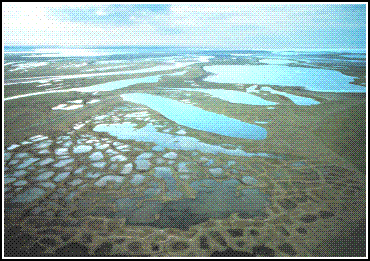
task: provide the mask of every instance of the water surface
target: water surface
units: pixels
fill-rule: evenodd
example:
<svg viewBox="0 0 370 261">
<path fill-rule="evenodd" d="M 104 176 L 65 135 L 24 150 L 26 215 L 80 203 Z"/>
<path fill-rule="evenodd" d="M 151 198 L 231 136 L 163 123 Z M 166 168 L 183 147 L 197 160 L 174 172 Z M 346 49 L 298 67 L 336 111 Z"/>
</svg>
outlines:
<svg viewBox="0 0 370 261">
<path fill-rule="evenodd" d="M 350 76 L 344 75 L 337 71 L 333 70 L 298 67 L 293 67 L 281 65 L 216 65 L 212 66 L 205 66 L 204 69 L 215 74 L 206 78 L 205 81 L 221 83 L 237 83 L 260 84 L 286 86 L 299 86 L 304 87 L 309 90 L 323 92 L 365 92 L 366 88 L 358 85 L 350 84 L 355 78 Z"/>
<path fill-rule="evenodd" d="M 269 196 L 263 193 L 257 188 L 248 188 L 238 191 L 237 188 L 240 182 L 234 179 L 225 180 L 221 182 L 209 179 L 195 181 L 189 185 L 197 193 L 194 199 L 181 197 L 179 200 L 172 200 L 166 203 L 155 201 L 151 201 L 145 202 L 141 208 L 136 208 L 137 204 L 143 198 L 121 198 L 116 201 L 117 212 L 114 214 L 119 218 L 126 217 L 129 225 L 140 225 L 144 224 L 164 228 L 170 227 L 187 230 L 190 226 L 204 222 L 211 218 L 226 218 L 234 213 L 238 213 L 238 216 L 244 218 L 252 218 L 257 216 L 264 217 L 269 216 L 264 212 L 264 208 L 269 205 Z M 157 219 L 153 218 L 156 214 L 160 217 Z M 176 186 L 172 182 L 171 185 Z"/>
<path fill-rule="evenodd" d="M 253 156 L 270 157 L 270 154 L 256 153 L 247 153 L 237 148 L 235 149 L 227 149 L 220 146 L 204 143 L 195 138 L 181 135 L 174 135 L 158 131 L 154 125 L 150 123 L 139 129 L 135 128 L 136 124 L 128 122 L 125 122 L 121 124 L 99 124 L 92 130 L 98 132 L 107 132 L 111 135 L 121 139 L 130 139 L 142 142 L 152 142 L 158 145 L 153 150 L 164 150 L 164 148 L 189 151 L 190 150 L 198 150 L 204 153 L 211 153 L 213 154 L 222 153 L 230 155 L 251 157 Z"/>
<path fill-rule="evenodd" d="M 197 107 L 170 99 L 143 93 L 134 93 L 130 94 L 124 94 L 120 96 L 127 101 L 143 104 L 160 113 L 165 117 L 179 124 L 195 129 L 232 137 L 247 139 L 254 139 L 258 140 L 265 139 L 267 135 L 267 131 L 262 127 L 244 122 L 218 114 L 201 109 Z"/>
</svg>

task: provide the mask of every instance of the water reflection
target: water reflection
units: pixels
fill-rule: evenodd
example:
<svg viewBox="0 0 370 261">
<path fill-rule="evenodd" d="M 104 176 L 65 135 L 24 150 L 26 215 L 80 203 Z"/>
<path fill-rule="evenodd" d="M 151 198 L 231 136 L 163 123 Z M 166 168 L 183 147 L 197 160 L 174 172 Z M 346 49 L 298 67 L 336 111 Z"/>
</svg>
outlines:
<svg viewBox="0 0 370 261">
<path fill-rule="evenodd" d="M 152 109 L 157 111 L 167 118 L 181 125 L 195 129 L 232 137 L 247 139 L 254 139 L 258 140 L 265 139 L 267 135 L 266 129 L 256 125 L 250 124 L 218 114 L 201 109 L 197 107 L 170 99 L 143 93 L 133 93 L 131 94 L 124 94 L 120 96 L 125 100 L 136 103 L 144 104 Z"/>
</svg>

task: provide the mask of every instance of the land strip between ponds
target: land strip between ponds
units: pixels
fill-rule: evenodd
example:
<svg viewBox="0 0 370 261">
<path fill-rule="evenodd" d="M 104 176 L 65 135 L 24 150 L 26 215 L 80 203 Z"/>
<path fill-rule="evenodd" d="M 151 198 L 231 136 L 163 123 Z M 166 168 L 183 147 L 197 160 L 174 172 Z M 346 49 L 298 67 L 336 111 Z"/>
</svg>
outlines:
<svg viewBox="0 0 370 261">
<path fill-rule="evenodd" d="M 58 90 L 50 91 L 38 92 L 32 93 L 21 95 L 15 96 L 4 98 L 4 101 L 12 100 L 21 98 L 33 96 L 45 94 L 56 93 L 61 93 L 65 92 L 78 91 L 74 89 L 68 89 L 66 90 Z"/>
<path fill-rule="evenodd" d="M 39 123 L 33 124 L 31 126 L 15 130 L 15 131 L 19 131 L 28 130 L 32 128 L 37 126 L 41 126 L 49 124 L 53 122 L 58 121 L 62 119 L 70 118 L 72 116 L 70 115 L 75 115 L 80 113 L 80 111 L 78 110 L 72 110 L 68 111 L 65 111 L 65 114 L 58 117 L 56 117 L 53 119 L 49 119 Z M 116 97 L 109 97 L 111 98 L 107 98 L 103 101 L 108 101 L 113 100 L 118 98 Z M 97 109 L 96 110 L 98 113 Z"/>
<path fill-rule="evenodd" d="M 51 119 L 47 119 L 41 122 L 36 123 L 21 129 L 16 129 L 18 133 L 22 131 L 32 130 L 32 132 L 36 131 L 40 126 L 51 126 L 45 129 L 49 130 L 53 129 L 54 124 L 51 123 L 58 122 L 56 123 L 64 122 L 60 120 L 66 119 L 67 124 L 63 124 L 63 129 L 68 130 L 73 121 L 75 121 L 75 117 L 77 119 L 82 110 L 79 109 L 77 110 L 59 112 L 63 115 L 52 117 L 48 117 Z M 119 96 L 114 96 L 112 97 L 108 97 L 101 101 L 98 105 L 90 106 L 84 109 L 82 117 L 84 118 L 85 116 L 89 117 L 89 115 L 98 115 L 101 111 L 102 107 L 110 104 L 114 107 L 115 102 L 123 102 Z M 235 153 L 240 156 L 244 156 L 251 157 L 248 155 L 253 153 L 245 153 L 244 150 L 235 150 Z M 162 117 L 168 120 L 172 121 L 159 112 L 152 110 L 158 114 Z M 120 138 L 125 140 L 125 137 Z M 212 146 L 213 142 L 209 145 Z M 61 128 L 56 128 L 59 129 Z"/>
<path fill-rule="evenodd" d="M 134 78 L 115 81 L 105 83 L 101 84 L 97 84 L 84 87 L 73 88 L 69 89 L 57 90 L 38 92 L 31 93 L 20 95 L 4 98 L 4 101 L 12 100 L 27 97 L 46 94 L 53 93 L 61 93 L 70 92 L 74 91 L 84 93 L 88 92 L 92 93 L 96 93 L 100 91 L 110 91 L 125 88 L 134 85 L 142 83 L 153 83 L 158 82 L 161 76 L 157 75 L 158 76 L 151 76 L 138 78 Z"/>
<path fill-rule="evenodd" d="M 170 229 L 160 230 L 156 228 L 150 230 L 147 226 L 142 226 L 138 228 L 136 236 L 130 233 L 134 227 L 126 223 L 123 228 L 119 226 L 118 220 L 107 218 L 93 217 L 60 219 L 31 217 L 30 212 L 24 211 L 21 220 L 9 216 L 6 220 L 7 225 L 17 225 L 24 228 L 26 233 L 30 233 L 41 232 L 37 235 L 41 241 L 49 236 L 41 233 L 44 231 L 62 231 L 54 236 L 59 236 L 64 232 L 62 226 L 58 227 L 58 222 L 71 222 L 80 223 L 78 232 L 76 237 L 68 242 L 80 242 L 89 247 L 90 252 L 94 252 L 104 242 L 111 242 L 112 239 L 125 239 L 132 243 L 131 238 L 132 236 L 139 242 L 152 239 L 157 234 L 156 231 L 166 231 L 166 239 L 175 236 L 179 236 L 174 232 L 178 232 L 181 242 L 197 243 L 200 236 L 211 231 L 215 231 L 219 234 L 210 233 L 206 236 L 216 239 L 225 239 L 217 241 L 222 247 L 231 246 L 234 248 L 240 248 L 235 245 L 238 240 L 247 240 L 247 245 L 253 246 L 261 242 L 258 240 L 267 241 L 267 246 L 271 247 L 277 251 L 277 245 L 273 243 L 269 239 L 262 237 L 257 237 L 258 241 L 247 235 L 253 228 L 253 233 L 261 231 L 259 234 L 269 233 L 273 237 L 273 241 L 282 242 L 289 242 L 294 245 L 288 248 L 293 249 L 292 253 L 280 250 L 286 254 L 296 255 L 295 246 L 299 256 L 306 255 L 306 250 L 310 250 L 311 246 L 313 251 L 316 244 L 321 242 L 317 240 L 321 236 L 329 237 L 332 232 L 331 227 L 337 228 L 338 224 L 355 223 L 357 218 L 344 209 L 345 202 L 340 203 L 346 213 L 342 213 L 338 210 L 332 210 L 330 197 L 335 196 L 326 193 L 326 187 L 323 187 L 316 196 L 316 190 L 309 190 L 311 191 L 306 198 L 311 204 L 310 210 L 304 208 L 304 213 L 294 218 L 290 214 L 297 215 L 297 210 L 304 205 L 302 201 L 304 194 L 297 198 L 299 204 L 294 203 L 293 198 L 286 193 L 291 193 L 287 190 L 283 197 L 277 197 L 277 205 L 281 205 L 283 208 L 281 213 L 274 214 L 266 219 L 258 219 L 248 220 L 230 217 L 229 219 L 212 220 L 195 226 L 188 231 Z M 90 242 L 83 241 L 83 235 L 90 232 L 95 239 Z M 299 243 L 295 243 L 296 238 L 300 242 L 304 240 L 312 240 L 312 246 L 303 244 L 300 248 Z M 324 229 L 328 229 L 328 235 L 317 234 Z M 219 248 L 220 246 L 212 244 L 207 249 L 214 251 L 214 247 Z M 109 229 L 109 223 L 118 222 L 117 226 L 111 226 L 113 231 Z M 323 201 L 324 205 L 312 205 L 318 203 L 321 196 Z M 101 236 L 96 234 L 106 231 L 111 233 Z M 226 236 L 226 230 L 231 232 L 232 236 Z M 279 231 L 283 233 L 284 237 L 276 235 Z M 193 236 L 187 237 L 188 233 L 194 233 Z M 182 253 L 175 249 L 170 252 Z M 102 228 L 92 223 L 102 224 Z M 65 242 L 57 246 L 65 246 Z M 337 191 L 337 196 L 342 195 Z M 139 234 L 145 231 L 145 235 Z M 52 246 L 50 250 L 56 250 Z M 302 253 L 302 247 L 306 249 Z M 147 235 L 152 232 L 153 236 Z M 356 208 L 352 210 L 362 210 Z M 26 219 L 29 215 L 31 219 Z M 33 230 L 35 226 L 38 230 Z M 244 233 L 245 237 L 241 237 Z M 117 244 L 117 242 L 111 244 Z"/>
<path fill-rule="evenodd" d="M 143 104 L 154 110 L 159 112 L 178 124 L 192 128 L 217 134 L 236 138 L 260 140 L 261 139 L 265 139 L 267 135 L 267 131 L 263 128 L 257 125 L 251 124 L 232 118 L 206 110 L 204 110 L 198 107 L 182 103 L 174 99 L 164 98 L 160 96 L 143 93 L 131 93 L 120 95 L 122 99 L 128 101 L 135 103 Z"/>
<path fill-rule="evenodd" d="M 42 78 L 40 77 L 24 78 L 27 80 L 25 81 L 20 81 L 12 83 L 4 83 L 4 85 L 10 85 L 22 83 L 29 83 L 36 82 L 44 80 L 49 80 L 47 81 L 55 80 L 72 79 L 103 76 L 118 75 L 123 75 L 127 74 L 129 75 L 138 73 L 140 74 L 144 73 L 142 74 L 153 72 L 159 72 L 166 71 L 183 68 L 194 64 L 199 63 L 200 62 L 182 62 L 167 66 L 163 65 L 158 65 L 154 67 L 150 68 L 141 69 L 128 71 L 120 71 L 100 73 L 86 74 L 67 75 L 61 76 L 46 76 Z M 10 79 L 10 81 L 14 81 L 18 79 Z M 167 67 L 169 68 L 164 68 Z M 36 78 L 38 79 L 33 79 Z"/>
<path fill-rule="evenodd" d="M 61 119 L 71 119 L 75 116 L 79 114 L 82 110 L 77 110 L 73 111 L 63 111 L 63 115 L 59 116 L 55 119 L 52 118 L 54 117 L 50 117 L 50 120 L 44 120 L 43 122 L 39 122 L 27 127 L 20 129 L 16 129 L 19 131 L 17 132 L 31 129 L 40 126 L 47 126 L 48 123 L 53 122 L 60 122 Z M 266 146 L 270 147 L 272 146 L 271 141 L 265 140 L 267 141 L 263 140 L 258 142 L 260 143 L 255 145 L 258 147 L 254 147 L 253 151 L 266 151 Z M 329 154 L 325 154 L 337 162 L 339 161 L 343 163 L 346 162 L 344 159 L 337 154 L 331 150 L 330 150 Z M 116 99 L 117 99 L 118 102 L 121 98 L 119 96 L 111 97 L 105 99 L 105 101 L 102 101 L 101 104 L 108 104 Z M 94 107 L 97 106 L 99 107 L 95 109 L 93 107 L 89 106 L 91 108 L 88 108 L 89 112 L 88 111 L 87 115 L 93 115 L 92 110 L 96 112 L 101 112 L 99 111 L 102 107 L 99 105 L 94 105 Z M 169 119 L 159 112 L 155 110 L 154 111 L 159 114 L 163 117 L 167 119 Z M 346 164 L 346 166 L 352 168 L 350 169 L 354 169 L 354 167 L 350 164 Z M 315 112 L 315 110 L 310 110 L 310 114 L 311 113 Z M 281 127 L 283 127 L 283 123 L 280 123 Z M 292 123 L 294 122 L 294 119 L 291 119 Z M 279 153 L 275 150 L 274 149 L 275 153 Z M 274 123 L 278 125 L 278 122 Z M 66 128 L 70 128 L 67 125 Z M 272 133 L 271 133 L 273 135 L 277 135 Z M 67 90 L 65 91 L 69 91 L 71 90 Z M 291 108 L 292 110 L 295 108 Z"/>
<path fill-rule="evenodd" d="M 327 146 L 325 146 L 328 151 L 329 151 L 329 155 L 325 155 L 325 159 L 326 158 L 338 163 L 341 162 L 341 164 L 347 168 L 351 169 L 353 171 L 357 172 L 358 174 L 362 174 L 353 164 L 337 153 L 335 152 Z M 270 145 L 271 147 L 271 141 L 269 141 L 269 136 L 266 138 L 268 139 L 259 140 L 259 144 L 256 147 L 256 151 L 265 151 Z M 283 128 L 285 123 L 283 122 L 277 123 L 279 122 L 275 122 L 275 128 L 279 128 L 279 127 Z M 288 110 L 292 110 L 295 108 L 290 105 L 285 105 L 281 104 L 280 106 L 286 107 L 284 108 Z M 308 132 L 300 135 L 306 135 L 304 139 L 309 140 L 309 136 L 307 136 L 307 133 L 311 133 L 312 132 Z M 316 112 L 313 110 L 310 111 L 311 114 L 315 113 L 316 115 L 320 115 L 320 112 Z M 271 130 L 268 130 L 270 136 L 271 135 L 276 135 L 276 133 L 271 133 Z M 293 119 L 289 119 L 292 123 L 296 120 Z M 280 141 L 275 139 L 275 143 L 279 143 Z M 292 115 L 294 115 L 293 112 Z M 314 156 L 309 156 L 312 157 Z"/>
</svg>

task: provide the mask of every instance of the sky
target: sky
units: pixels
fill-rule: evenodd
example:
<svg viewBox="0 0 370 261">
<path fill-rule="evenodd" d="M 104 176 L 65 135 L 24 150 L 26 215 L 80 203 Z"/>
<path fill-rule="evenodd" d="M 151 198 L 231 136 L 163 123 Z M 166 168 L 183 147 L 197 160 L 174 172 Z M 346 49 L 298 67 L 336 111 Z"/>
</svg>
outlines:
<svg viewBox="0 0 370 261">
<path fill-rule="evenodd" d="M 56 3 L 9 3 L 2 3 L 3 15 L 3 41 L 5 46 L 36 45 L 44 45 L 70 47 L 75 46 L 152 46 L 207 47 L 238 49 L 281 49 L 304 48 L 366 48 L 366 4 L 243 4 L 239 3 L 229 4 L 220 3 L 214 4 L 201 3 L 193 4 L 180 3 L 172 4 L 142 4 Z"/>
</svg>

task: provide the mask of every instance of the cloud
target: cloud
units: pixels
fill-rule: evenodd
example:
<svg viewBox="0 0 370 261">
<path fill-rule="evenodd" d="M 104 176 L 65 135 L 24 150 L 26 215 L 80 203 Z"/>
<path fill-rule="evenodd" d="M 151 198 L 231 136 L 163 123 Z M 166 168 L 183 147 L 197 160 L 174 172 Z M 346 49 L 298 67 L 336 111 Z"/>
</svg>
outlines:
<svg viewBox="0 0 370 261">
<path fill-rule="evenodd" d="M 4 3 L 3 8 L 3 23 L 5 44 L 101 45 L 166 45 L 189 46 L 218 46 L 234 48 L 290 48 L 308 48 L 312 47 L 329 48 L 364 48 L 366 40 L 366 5 L 332 4 L 281 4 L 275 5 L 265 4 L 185 4 L 164 5 L 152 4 L 112 4 L 80 3 Z"/>
<path fill-rule="evenodd" d="M 58 20 L 62 21 L 79 22 L 89 24 L 104 26 L 120 26 L 128 24 L 133 24 L 138 22 L 138 20 L 132 18 L 139 18 L 149 20 L 153 17 L 159 14 L 166 13 L 169 9 L 169 5 L 140 4 L 136 5 L 104 4 L 97 6 L 88 6 L 80 7 L 68 6 L 55 8 L 55 7 L 48 8 L 49 15 Z"/>
</svg>

